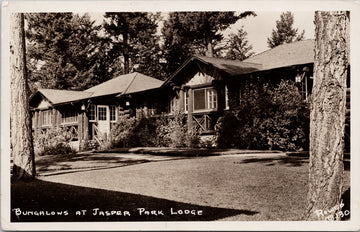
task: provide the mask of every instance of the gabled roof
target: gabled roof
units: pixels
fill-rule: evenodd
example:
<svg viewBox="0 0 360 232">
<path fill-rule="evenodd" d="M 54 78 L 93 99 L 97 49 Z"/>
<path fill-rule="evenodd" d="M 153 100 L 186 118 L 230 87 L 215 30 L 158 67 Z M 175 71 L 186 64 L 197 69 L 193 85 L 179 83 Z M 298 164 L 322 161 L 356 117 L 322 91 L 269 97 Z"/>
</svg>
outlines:
<svg viewBox="0 0 360 232">
<path fill-rule="evenodd" d="M 268 70 L 278 68 L 291 66 L 296 65 L 312 63 L 314 62 L 314 40 L 310 39 L 306 40 L 280 45 L 274 48 L 270 49 L 242 61 L 245 62 L 257 63 L 262 65 L 262 70 Z"/>
<path fill-rule="evenodd" d="M 237 60 L 231 60 L 222 58 L 218 58 L 202 56 L 195 56 L 195 58 L 203 62 L 211 65 L 225 72 L 230 75 L 237 75 L 255 71 L 261 69 L 261 65 L 256 63 L 246 62 L 241 61 Z"/>
<path fill-rule="evenodd" d="M 222 58 L 218 58 L 202 56 L 194 55 L 184 62 L 165 82 L 164 85 L 168 83 L 177 75 L 184 69 L 190 65 L 192 63 L 196 61 L 209 65 L 221 70 L 231 76 L 249 73 L 252 72 L 259 70 L 262 68 L 261 64 L 254 63 L 248 62 L 244 62 L 237 60 L 231 60 Z"/>
<path fill-rule="evenodd" d="M 95 86 L 84 91 L 59 90 L 53 89 L 40 89 L 35 93 L 30 102 L 35 104 L 34 99 L 37 96 L 41 95 L 47 99 L 51 105 L 55 105 L 67 103 L 74 102 L 86 99 L 117 94 L 128 94 L 152 89 L 160 87 L 163 83 L 163 81 L 144 75 L 140 73 L 134 72 L 134 73 L 122 75 L 113 79 L 107 81 L 101 84 Z"/>
<path fill-rule="evenodd" d="M 69 102 L 77 101 L 83 99 L 89 98 L 92 94 L 92 93 L 85 92 L 81 91 L 61 90 L 51 89 L 39 89 L 38 92 L 44 96 L 50 103 L 54 105 L 62 103 Z"/>
<path fill-rule="evenodd" d="M 208 65 L 210 65 L 226 73 L 231 76 L 235 76 L 245 74 L 279 68 L 311 63 L 314 63 L 314 40 L 309 39 L 288 44 L 281 45 L 253 56 L 242 61 L 219 58 L 200 56 L 192 56 L 181 65 L 165 82 L 163 86 L 174 80 L 179 73 L 191 65 L 194 61 L 198 61 Z"/>
<path fill-rule="evenodd" d="M 162 85 L 163 81 L 150 77 L 140 73 L 135 72 L 133 73 L 127 74 L 114 78 L 103 83 L 95 86 L 84 91 L 85 92 L 89 92 L 93 93 L 91 97 L 96 97 L 115 94 L 127 94 L 146 90 L 160 87 Z"/>
</svg>

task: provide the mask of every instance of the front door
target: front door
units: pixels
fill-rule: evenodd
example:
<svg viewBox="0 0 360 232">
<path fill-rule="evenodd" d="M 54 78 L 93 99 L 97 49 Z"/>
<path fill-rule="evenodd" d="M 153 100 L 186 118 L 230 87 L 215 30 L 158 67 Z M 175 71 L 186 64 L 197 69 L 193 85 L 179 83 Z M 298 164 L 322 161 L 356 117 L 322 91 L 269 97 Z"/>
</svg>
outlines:
<svg viewBox="0 0 360 232">
<path fill-rule="evenodd" d="M 107 138 L 110 132 L 110 117 L 109 106 L 103 105 L 98 105 L 97 108 L 98 129 L 101 134 L 105 137 L 103 138 Z"/>
</svg>

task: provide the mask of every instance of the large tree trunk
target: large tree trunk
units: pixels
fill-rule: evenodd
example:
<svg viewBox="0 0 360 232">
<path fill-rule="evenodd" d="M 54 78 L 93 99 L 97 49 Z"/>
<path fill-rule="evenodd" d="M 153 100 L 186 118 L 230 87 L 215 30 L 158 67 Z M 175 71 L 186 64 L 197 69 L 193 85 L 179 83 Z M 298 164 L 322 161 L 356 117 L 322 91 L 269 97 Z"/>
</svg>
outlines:
<svg viewBox="0 0 360 232">
<path fill-rule="evenodd" d="M 207 39 L 206 42 L 207 48 L 205 56 L 210 57 L 214 57 L 213 45 L 212 44 L 210 39 Z"/>
<path fill-rule="evenodd" d="M 10 47 L 11 53 L 10 57 L 11 69 L 11 139 L 12 153 L 14 166 L 13 167 L 13 179 L 25 179 L 34 178 L 35 174 L 35 166 L 31 126 L 31 120 L 29 104 L 28 87 L 26 75 L 25 40 L 24 25 L 24 15 L 20 13 L 13 13 L 11 16 L 11 43 Z"/>
<path fill-rule="evenodd" d="M 346 84 L 347 70 L 349 59 L 349 21 L 348 12 L 315 12 L 315 50 L 314 73 L 314 84 L 312 98 L 310 121 L 310 154 L 309 177 L 308 206 L 306 218 L 310 220 L 319 220 L 330 219 L 340 211 L 335 208 L 340 205 L 342 191 L 344 167 L 343 162 L 344 139 L 346 100 Z"/>
<path fill-rule="evenodd" d="M 130 72 L 129 56 L 129 52 L 128 35 L 126 31 L 123 35 L 123 48 L 124 64 L 124 73 L 127 74 Z"/>
</svg>

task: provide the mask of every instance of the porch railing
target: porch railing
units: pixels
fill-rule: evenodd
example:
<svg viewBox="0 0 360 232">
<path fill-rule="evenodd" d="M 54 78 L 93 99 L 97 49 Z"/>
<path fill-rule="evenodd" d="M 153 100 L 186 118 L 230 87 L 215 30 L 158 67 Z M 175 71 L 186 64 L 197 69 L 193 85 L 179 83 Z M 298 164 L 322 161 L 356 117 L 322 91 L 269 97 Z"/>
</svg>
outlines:
<svg viewBox="0 0 360 232">
<path fill-rule="evenodd" d="M 194 127 L 197 133 L 202 134 L 209 134 L 214 133 L 215 130 L 214 129 L 216 121 L 216 117 L 212 115 L 208 114 L 194 114 L 193 116 L 192 114 L 194 125 Z"/>
<path fill-rule="evenodd" d="M 100 131 L 95 123 L 93 124 L 94 134 L 93 138 L 97 141 L 101 148 L 104 144 L 105 140 L 104 136 Z"/>
</svg>

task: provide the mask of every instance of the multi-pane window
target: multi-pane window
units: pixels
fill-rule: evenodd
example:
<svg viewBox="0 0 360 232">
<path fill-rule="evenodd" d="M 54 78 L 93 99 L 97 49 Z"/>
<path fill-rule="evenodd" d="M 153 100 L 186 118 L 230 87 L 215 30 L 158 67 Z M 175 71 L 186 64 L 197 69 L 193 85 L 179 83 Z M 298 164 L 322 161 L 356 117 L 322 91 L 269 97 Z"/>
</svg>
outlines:
<svg viewBox="0 0 360 232">
<path fill-rule="evenodd" d="M 71 110 L 67 110 L 61 113 L 62 119 L 62 123 L 68 123 L 77 122 L 77 116 L 78 116 L 77 112 L 75 112 Z"/>
<path fill-rule="evenodd" d="M 176 109 L 176 98 L 174 97 L 170 100 L 169 107 L 169 111 L 170 113 L 174 113 Z"/>
<path fill-rule="evenodd" d="M 107 119 L 107 114 L 106 116 L 107 112 L 106 107 L 98 107 L 98 120 L 102 121 L 106 121 Z"/>
<path fill-rule="evenodd" d="M 208 99 L 207 103 L 208 107 L 206 108 L 211 109 L 216 109 L 217 107 L 217 94 L 215 89 L 207 89 L 206 91 L 207 95 L 207 99 Z"/>
<path fill-rule="evenodd" d="M 203 110 L 209 110 L 216 109 L 217 107 L 217 93 L 215 89 L 213 88 L 203 88 L 201 89 L 195 89 L 194 92 L 194 111 Z"/>
<path fill-rule="evenodd" d="M 225 109 L 229 109 L 229 93 L 227 85 L 225 85 Z"/>
<path fill-rule="evenodd" d="M 116 106 L 111 106 L 109 107 L 110 109 L 110 121 L 116 121 Z"/>
<path fill-rule="evenodd" d="M 184 96 L 185 94 L 184 101 L 184 108 L 185 112 L 188 112 L 189 104 L 189 92 L 188 91 L 190 90 L 186 90 Z"/>
<path fill-rule="evenodd" d="M 51 125 L 51 110 L 45 110 L 47 111 L 43 111 L 41 112 L 42 116 L 41 125 L 45 126 L 47 125 Z"/>
<path fill-rule="evenodd" d="M 95 121 L 96 119 L 96 106 L 94 105 L 90 105 L 89 112 L 89 120 L 91 121 Z"/>
</svg>

